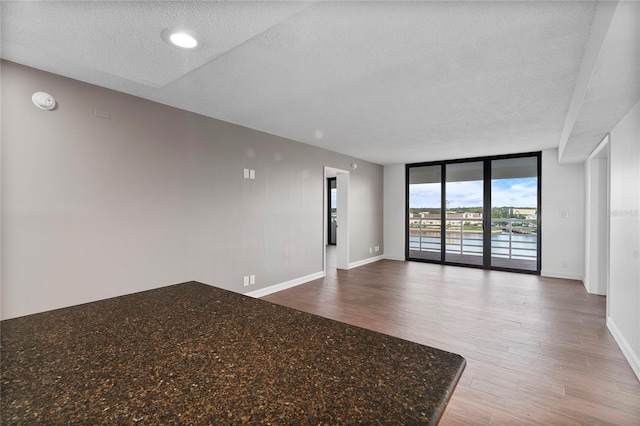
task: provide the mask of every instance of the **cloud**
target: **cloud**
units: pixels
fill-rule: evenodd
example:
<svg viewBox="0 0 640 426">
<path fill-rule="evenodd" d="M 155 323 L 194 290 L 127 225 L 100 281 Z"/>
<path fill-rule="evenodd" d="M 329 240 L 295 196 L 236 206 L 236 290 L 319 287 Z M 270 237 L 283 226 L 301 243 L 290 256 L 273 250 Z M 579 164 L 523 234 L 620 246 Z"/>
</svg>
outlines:
<svg viewBox="0 0 640 426">
<path fill-rule="evenodd" d="M 503 207 L 507 206 L 537 208 L 537 178 L 518 178 L 516 179 L 505 179 L 493 180 L 491 184 L 492 194 L 492 207 Z M 466 181 L 464 182 L 448 182 L 446 186 L 446 197 L 450 208 L 481 206 L 483 201 L 483 188 L 482 181 Z M 435 208 L 440 207 L 441 200 L 440 191 L 440 183 L 412 184 L 409 189 L 410 208 L 430 207 Z"/>
<path fill-rule="evenodd" d="M 426 184 L 416 184 L 410 185 L 409 195 L 410 205 L 411 208 L 429 207 L 440 208 L 441 197 L 440 184 L 438 183 L 428 183 Z"/>
<path fill-rule="evenodd" d="M 492 207 L 503 207 L 507 206 L 522 207 L 537 208 L 537 197 L 538 193 L 537 186 L 537 178 L 519 178 L 517 179 L 502 179 L 492 181 Z"/>
<path fill-rule="evenodd" d="M 447 182 L 446 187 L 446 199 L 448 202 L 448 207 L 452 208 L 461 207 L 478 207 L 483 205 L 483 188 L 482 181 L 464 181 L 462 182 Z"/>
</svg>

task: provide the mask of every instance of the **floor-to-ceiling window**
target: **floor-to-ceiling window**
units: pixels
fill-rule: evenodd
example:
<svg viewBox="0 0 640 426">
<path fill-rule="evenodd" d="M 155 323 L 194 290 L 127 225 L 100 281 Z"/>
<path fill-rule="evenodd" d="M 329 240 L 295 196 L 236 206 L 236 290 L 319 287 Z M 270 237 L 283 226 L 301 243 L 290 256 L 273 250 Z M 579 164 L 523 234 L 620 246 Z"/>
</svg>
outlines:
<svg viewBox="0 0 640 426">
<path fill-rule="evenodd" d="M 452 163 L 443 165 L 445 174 L 445 227 L 446 239 L 445 262 L 455 263 L 482 266 L 484 249 L 483 232 L 484 180 L 484 165 L 482 161 L 474 161 L 472 162 Z"/>
<path fill-rule="evenodd" d="M 540 246 L 539 223 L 540 195 L 540 153 L 525 154 L 407 165 L 407 186 L 406 259 L 535 273 L 540 271 Z"/>
<path fill-rule="evenodd" d="M 538 225 L 539 207 L 539 182 L 538 169 L 539 157 L 525 157 L 491 160 L 491 266 L 512 269 L 531 271 L 539 271 L 539 229 Z"/>
<path fill-rule="evenodd" d="M 442 261 L 441 251 L 442 243 L 442 175 L 440 164 L 431 166 L 418 166 L 410 169 L 408 176 L 409 181 L 410 201 L 408 215 L 408 257 L 416 259 Z"/>
</svg>

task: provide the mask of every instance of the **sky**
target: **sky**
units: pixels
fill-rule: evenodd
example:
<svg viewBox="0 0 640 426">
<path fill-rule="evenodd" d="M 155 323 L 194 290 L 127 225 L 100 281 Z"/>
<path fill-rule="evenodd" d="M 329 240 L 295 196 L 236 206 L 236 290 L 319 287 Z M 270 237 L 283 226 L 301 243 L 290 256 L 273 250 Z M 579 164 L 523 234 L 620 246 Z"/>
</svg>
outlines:
<svg viewBox="0 0 640 426">
<path fill-rule="evenodd" d="M 503 207 L 508 206 L 537 208 L 537 178 L 518 178 L 516 179 L 501 179 L 492 181 L 492 207 Z M 482 206 L 482 181 L 467 181 L 465 182 L 447 182 L 447 199 L 449 208 Z M 440 207 L 440 183 L 430 183 L 428 184 L 415 184 L 410 186 L 410 208 L 429 207 Z"/>
</svg>

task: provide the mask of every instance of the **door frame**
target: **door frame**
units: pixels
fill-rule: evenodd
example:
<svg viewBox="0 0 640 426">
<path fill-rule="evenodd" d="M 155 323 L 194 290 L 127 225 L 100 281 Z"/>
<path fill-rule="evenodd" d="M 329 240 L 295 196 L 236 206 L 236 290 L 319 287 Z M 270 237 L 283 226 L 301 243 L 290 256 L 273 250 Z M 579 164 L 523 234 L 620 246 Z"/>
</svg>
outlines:
<svg viewBox="0 0 640 426">
<path fill-rule="evenodd" d="M 585 163 L 586 208 L 585 213 L 585 271 L 583 281 L 587 291 L 592 294 L 609 295 L 609 235 L 610 187 L 610 135 L 606 135 L 600 143 L 588 157 Z M 607 299 L 607 311 L 608 309 L 608 297 Z"/>
<path fill-rule="evenodd" d="M 328 183 L 327 179 L 331 177 L 336 177 L 337 203 L 337 224 L 336 246 L 337 256 L 337 269 L 349 269 L 349 185 L 350 175 L 349 171 L 328 166 L 324 166 L 323 181 L 323 239 L 322 237 L 323 245 L 322 249 L 323 257 L 323 270 L 326 277 L 326 250 L 328 230 Z"/>
<path fill-rule="evenodd" d="M 335 177 L 330 177 L 326 178 L 327 184 L 327 190 L 326 188 L 327 194 L 326 206 L 327 212 L 327 224 L 326 245 L 336 245 L 336 243 L 331 241 L 331 200 L 332 202 L 331 193 L 331 187 L 332 182 L 336 182 L 336 192 L 337 190 L 337 176 Z M 337 240 L 337 234 L 336 236 L 336 242 Z"/>
</svg>

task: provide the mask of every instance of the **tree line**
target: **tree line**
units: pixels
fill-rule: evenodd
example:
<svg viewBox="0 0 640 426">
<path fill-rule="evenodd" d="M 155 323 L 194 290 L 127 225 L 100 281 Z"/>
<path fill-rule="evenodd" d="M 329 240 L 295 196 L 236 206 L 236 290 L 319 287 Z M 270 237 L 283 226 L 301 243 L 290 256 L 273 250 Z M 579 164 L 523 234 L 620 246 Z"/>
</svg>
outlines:
<svg viewBox="0 0 640 426">
<path fill-rule="evenodd" d="M 521 214 L 515 215 L 510 215 L 510 212 L 514 210 L 524 209 L 528 209 L 528 207 L 517 207 L 514 206 L 510 207 L 495 207 L 491 209 L 491 217 L 497 219 L 504 219 L 513 218 L 524 219 L 527 217 Z M 440 208 L 433 208 L 423 207 L 421 208 L 410 208 L 410 212 L 416 215 L 423 213 L 438 215 L 442 212 Z M 458 207 L 448 210 L 460 213 L 475 213 L 482 214 L 484 210 L 480 207 Z"/>
</svg>

